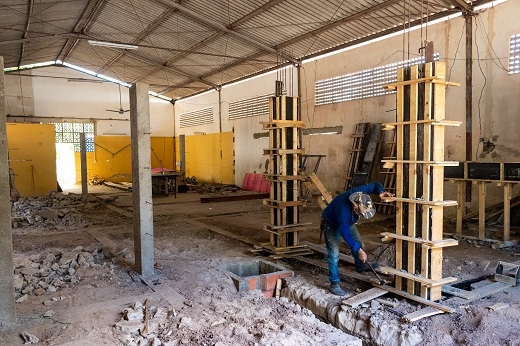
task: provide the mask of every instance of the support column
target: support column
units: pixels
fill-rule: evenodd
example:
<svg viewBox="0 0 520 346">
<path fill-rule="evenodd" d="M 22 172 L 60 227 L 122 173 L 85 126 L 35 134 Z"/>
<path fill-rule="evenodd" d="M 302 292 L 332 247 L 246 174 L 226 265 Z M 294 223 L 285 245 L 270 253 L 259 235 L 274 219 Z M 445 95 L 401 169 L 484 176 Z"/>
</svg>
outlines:
<svg viewBox="0 0 520 346">
<path fill-rule="evenodd" d="M 14 288 L 13 281 L 14 275 L 11 218 L 10 187 L 9 182 L 9 171 L 6 128 L 5 95 L 4 78 L 4 68 L 3 57 L 0 57 L 0 312 L 0 330 L 12 324 L 16 321 Z"/>
<path fill-rule="evenodd" d="M 132 162 L 132 180 L 134 220 L 134 240 L 135 268 L 137 272 L 144 276 L 150 276 L 154 274 L 154 247 L 153 224 L 152 186 L 151 179 L 151 155 L 150 132 L 150 119 L 148 85 L 143 83 L 135 83 L 130 89 L 130 114 L 131 136 Z"/>
<path fill-rule="evenodd" d="M 185 146 L 185 135 L 180 135 L 179 138 L 179 142 L 180 146 L 179 150 L 180 154 L 180 170 L 184 175 L 186 172 L 186 165 Z"/>
<path fill-rule="evenodd" d="M 473 114 L 472 109 L 472 102 L 473 98 L 472 93 L 472 66 L 473 58 L 472 54 L 473 40 L 472 33 L 473 35 L 473 18 L 472 13 L 467 12 L 465 15 L 466 37 L 466 107 L 466 137 L 465 141 L 466 147 L 466 161 L 469 162 L 473 160 L 472 155 L 472 118 Z M 466 182 L 466 202 L 471 202 L 472 196 L 472 186 L 471 182 Z"/>
<path fill-rule="evenodd" d="M 485 216 L 486 200 L 486 184 L 488 184 L 484 181 L 479 181 L 479 220 L 478 237 L 481 241 L 485 239 L 485 230 L 486 226 L 485 222 L 486 214 Z"/>
<path fill-rule="evenodd" d="M 80 148 L 81 170 L 82 193 L 84 195 L 88 194 L 87 175 L 87 169 L 86 150 L 86 146 L 85 133 L 80 133 Z"/>
<path fill-rule="evenodd" d="M 510 221 L 511 215 L 510 211 L 511 207 L 512 185 L 514 184 L 509 183 L 505 183 L 504 186 L 504 232 L 503 241 L 509 241 L 510 239 Z"/>
</svg>

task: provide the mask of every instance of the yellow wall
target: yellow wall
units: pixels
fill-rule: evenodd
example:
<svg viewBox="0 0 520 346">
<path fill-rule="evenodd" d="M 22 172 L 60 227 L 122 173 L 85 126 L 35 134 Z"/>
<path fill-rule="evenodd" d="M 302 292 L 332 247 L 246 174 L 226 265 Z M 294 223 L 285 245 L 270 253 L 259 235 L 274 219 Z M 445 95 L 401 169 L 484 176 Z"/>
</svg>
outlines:
<svg viewBox="0 0 520 346">
<path fill-rule="evenodd" d="M 131 153 L 130 136 L 94 136 L 95 150 L 93 153 L 87 153 L 87 178 L 90 180 L 93 176 L 113 182 L 131 181 L 132 168 Z M 174 139 L 170 137 L 151 137 L 151 144 L 152 151 L 151 156 L 152 168 L 162 167 L 171 169 L 175 169 L 173 154 L 174 150 Z M 76 179 L 77 183 L 81 183 L 81 175 L 80 152 L 75 153 L 76 165 Z"/>
<path fill-rule="evenodd" d="M 196 176 L 198 182 L 215 183 L 234 184 L 234 153 L 233 132 L 224 132 L 226 133 L 205 134 L 189 136 L 185 136 L 186 156 L 186 177 Z M 180 160 L 179 154 L 176 161 Z"/>
<path fill-rule="evenodd" d="M 55 130 L 55 125 L 29 124 L 17 124 L 9 123 L 7 126 L 7 135 L 10 166 L 15 171 L 15 185 L 22 197 L 33 196 L 41 196 L 52 190 L 57 190 L 56 163 Z"/>
</svg>

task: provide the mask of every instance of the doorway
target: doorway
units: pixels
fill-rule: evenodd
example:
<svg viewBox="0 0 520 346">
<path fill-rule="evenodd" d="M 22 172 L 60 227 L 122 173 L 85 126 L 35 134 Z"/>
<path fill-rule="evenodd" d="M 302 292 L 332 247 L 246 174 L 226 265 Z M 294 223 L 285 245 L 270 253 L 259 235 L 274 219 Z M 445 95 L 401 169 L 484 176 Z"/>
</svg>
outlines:
<svg viewBox="0 0 520 346">
<path fill-rule="evenodd" d="M 70 189 L 76 185 L 76 167 L 74 149 L 74 143 L 56 143 L 56 161 L 57 179 L 60 186 L 63 190 Z"/>
</svg>

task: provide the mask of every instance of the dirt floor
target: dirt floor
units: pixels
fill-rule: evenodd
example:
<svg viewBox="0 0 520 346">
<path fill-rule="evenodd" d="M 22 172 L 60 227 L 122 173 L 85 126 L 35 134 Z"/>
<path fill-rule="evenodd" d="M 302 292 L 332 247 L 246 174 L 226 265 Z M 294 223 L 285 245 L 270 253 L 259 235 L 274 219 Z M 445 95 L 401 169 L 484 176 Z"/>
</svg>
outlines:
<svg viewBox="0 0 520 346">
<path fill-rule="evenodd" d="M 77 207 L 82 227 L 43 221 L 30 225 L 19 224 L 13 231 L 14 258 L 32 258 L 34 267 L 41 269 L 51 253 L 57 258 L 63 275 L 55 287 L 30 291 L 16 306 L 18 318 L 17 325 L 1 335 L 0 345 L 24 345 L 23 333 L 38 338 L 41 345 L 347 345 L 355 344 L 351 336 L 321 321 L 311 312 L 285 299 L 266 299 L 260 291 L 238 292 L 224 267 L 229 264 L 255 258 L 267 259 L 292 270 L 294 274 L 321 288 L 326 299 L 342 301 L 327 292 L 326 262 L 322 254 L 307 256 L 322 267 L 295 260 L 273 259 L 252 251 L 253 245 L 269 241 L 269 234 L 261 229 L 269 219 L 269 210 L 258 200 L 212 203 L 200 203 L 200 194 L 193 192 L 154 198 L 154 221 L 156 276 L 142 279 L 133 272 L 134 255 L 133 250 L 132 193 L 94 185 L 89 191 L 97 199 L 91 201 L 88 208 Z M 520 288 L 512 287 L 494 295 L 467 304 L 452 314 L 441 314 L 413 322 L 424 334 L 423 345 L 520 345 Z M 513 256 L 520 251 L 518 247 L 496 250 L 488 243 L 461 240 L 458 247 L 444 248 L 443 276 L 453 276 L 462 280 L 492 274 L 498 261 L 513 262 L 520 259 Z M 361 223 L 360 228 L 370 259 L 391 266 L 394 260 L 393 245 L 381 244 L 379 233 L 393 230 L 394 220 L 384 215 L 378 215 L 373 221 Z M 303 234 L 303 240 L 318 244 L 320 213 L 318 205 L 310 204 L 302 209 L 301 222 L 312 222 L 313 226 Z M 351 279 L 341 283 L 348 295 L 352 296 L 369 288 L 366 282 Z M 405 313 L 420 309 L 417 304 L 395 296 L 402 303 L 394 309 Z M 91 260 L 86 263 L 64 261 L 69 254 L 81 253 Z M 149 322 L 148 333 L 139 332 L 146 309 Z M 390 320 L 399 320 L 398 316 L 383 309 L 379 315 Z M 498 303 L 508 304 L 505 308 L 494 310 L 489 308 Z M 454 226 L 447 224 L 444 230 L 449 233 Z M 20 276 L 28 280 L 21 266 Z M 351 254 L 345 245 L 342 251 Z M 24 295 L 18 291 L 17 300 Z"/>
</svg>

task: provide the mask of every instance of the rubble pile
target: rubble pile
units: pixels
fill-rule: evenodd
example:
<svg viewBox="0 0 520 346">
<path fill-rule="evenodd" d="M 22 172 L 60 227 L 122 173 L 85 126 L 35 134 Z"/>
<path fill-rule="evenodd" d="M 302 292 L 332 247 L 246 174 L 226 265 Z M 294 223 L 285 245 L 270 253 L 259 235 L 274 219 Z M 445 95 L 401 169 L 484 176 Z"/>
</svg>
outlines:
<svg viewBox="0 0 520 346">
<path fill-rule="evenodd" d="M 86 227 L 91 223 L 90 219 L 84 215 L 79 211 L 94 209 L 99 207 L 99 202 L 96 197 L 89 195 L 82 195 L 70 193 L 66 194 L 59 192 L 52 191 L 43 196 L 32 198 L 21 198 L 12 204 L 12 225 L 13 229 L 29 226 L 36 227 Z"/>
<path fill-rule="evenodd" d="M 80 279 L 76 274 L 77 268 L 102 267 L 94 261 L 101 260 L 105 258 L 103 254 L 101 245 L 96 244 L 88 249 L 78 246 L 73 251 L 53 250 L 49 250 L 47 254 L 38 254 L 30 256 L 15 256 L 13 259 L 14 269 L 14 283 L 16 302 L 19 303 L 28 299 L 30 295 L 40 296 L 48 292 L 56 292 L 61 289 L 79 283 Z"/>
<path fill-rule="evenodd" d="M 174 309 L 151 306 L 146 312 L 146 306 L 142 303 L 138 301 L 130 308 L 125 309 L 122 319 L 114 325 L 114 334 L 124 345 L 148 345 L 152 346 L 165 345 L 177 345 L 178 341 L 174 339 L 175 334 L 171 328 L 175 326 L 174 319 L 177 315 Z M 176 323 L 182 328 L 183 323 L 191 322 L 191 318 L 184 317 Z"/>
</svg>

